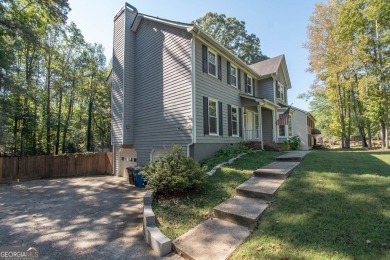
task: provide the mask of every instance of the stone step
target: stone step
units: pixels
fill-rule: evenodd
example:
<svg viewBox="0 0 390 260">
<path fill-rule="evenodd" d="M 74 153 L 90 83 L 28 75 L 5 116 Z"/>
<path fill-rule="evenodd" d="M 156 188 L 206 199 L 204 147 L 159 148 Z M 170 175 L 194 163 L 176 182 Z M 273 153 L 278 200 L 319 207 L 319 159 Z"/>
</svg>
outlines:
<svg viewBox="0 0 390 260">
<path fill-rule="evenodd" d="M 299 162 L 274 162 L 254 171 L 254 175 L 257 177 L 272 178 L 279 179 L 283 179 L 287 178 L 289 174 L 293 171 L 293 169 L 299 165 Z"/>
<path fill-rule="evenodd" d="M 256 225 L 258 220 L 263 212 L 269 205 L 267 201 L 259 199 L 240 196 L 236 196 L 229 199 L 217 206 L 213 210 L 214 214 L 217 218 L 251 228 L 252 228 Z"/>
<path fill-rule="evenodd" d="M 236 188 L 236 194 L 240 196 L 242 196 L 267 200 L 271 200 L 274 194 L 284 181 L 283 179 L 278 179 L 258 177 L 253 177 L 248 180 L 240 185 Z"/>
<path fill-rule="evenodd" d="M 303 160 L 303 159 L 309 151 L 293 151 L 289 152 L 280 156 L 276 157 L 276 161 L 290 161 L 299 162 Z"/>
<path fill-rule="evenodd" d="M 180 255 L 187 259 L 195 259 L 199 260 L 203 259 L 207 260 L 212 259 L 218 260 L 219 259 L 225 259 L 229 258 L 236 248 L 239 245 L 250 235 L 250 231 L 245 227 L 226 221 L 215 218 L 213 219 L 209 219 L 189 231 L 173 241 L 174 250 Z"/>
</svg>

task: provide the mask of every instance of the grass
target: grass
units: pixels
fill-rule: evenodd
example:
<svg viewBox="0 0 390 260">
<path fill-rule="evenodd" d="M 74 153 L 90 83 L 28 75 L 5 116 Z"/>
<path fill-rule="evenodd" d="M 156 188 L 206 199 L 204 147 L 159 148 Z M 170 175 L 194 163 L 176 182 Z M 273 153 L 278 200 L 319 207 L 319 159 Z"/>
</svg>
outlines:
<svg viewBox="0 0 390 260">
<path fill-rule="evenodd" d="M 357 152 L 347 151 L 312 151 L 279 189 L 271 204 L 262 217 L 258 227 L 253 233 L 234 253 L 232 259 L 390 259 L 390 152 L 366 151 Z"/>
<path fill-rule="evenodd" d="M 196 194 L 192 194 L 187 197 L 173 199 L 157 198 L 153 203 L 153 209 L 157 217 L 158 226 L 163 233 L 172 239 L 176 238 L 185 233 L 189 230 L 202 222 L 212 216 L 212 209 L 235 194 L 235 188 L 239 185 L 244 182 L 252 176 L 253 170 L 261 167 L 273 161 L 275 157 L 281 154 L 276 152 L 260 152 L 246 155 L 237 160 L 232 164 L 222 168 L 216 172 L 213 176 L 207 177 L 207 182 L 203 190 Z M 211 167 L 229 159 L 230 158 L 214 158 L 205 163 L 211 168 Z"/>
</svg>

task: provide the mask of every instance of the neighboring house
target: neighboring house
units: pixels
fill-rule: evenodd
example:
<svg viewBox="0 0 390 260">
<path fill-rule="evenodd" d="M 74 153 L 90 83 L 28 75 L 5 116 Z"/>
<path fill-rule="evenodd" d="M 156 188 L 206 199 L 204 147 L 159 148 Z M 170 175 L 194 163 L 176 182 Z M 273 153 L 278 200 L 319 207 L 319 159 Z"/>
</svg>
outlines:
<svg viewBox="0 0 390 260">
<path fill-rule="evenodd" d="M 319 130 L 315 129 L 315 119 L 310 113 L 295 107 L 292 107 L 292 115 L 291 113 L 292 121 L 292 127 L 291 125 L 292 136 L 298 136 L 301 141 L 301 149 L 306 150 L 311 149 L 315 144 L 315 135 L 321 134 Z"/>
<path fill-rule="evenodd" d="M 135 7 L 126 4 L 114 18 L 114 33 L 112 81 L 112 138 L 115 174 L 121 176 L 125 174 L 125 168 L 129 166 L 143 165 L 153 159 L 164 155 L 174 143 L 182 146 L 187 155 L 199 161 L 213 156 L 217 150 L 228 145 L 248 140 L 277 143 L 287 139 L 291 127 L 285 126 L 284 131 L 275 124 L 278 115 L 284 112 L 287 106 L 287 91 L 291 86 L 284 55 L 254 64 L 249 66 L 238 58 L 195 25 L 171 21 L 139 13 Z"/>
</svg>

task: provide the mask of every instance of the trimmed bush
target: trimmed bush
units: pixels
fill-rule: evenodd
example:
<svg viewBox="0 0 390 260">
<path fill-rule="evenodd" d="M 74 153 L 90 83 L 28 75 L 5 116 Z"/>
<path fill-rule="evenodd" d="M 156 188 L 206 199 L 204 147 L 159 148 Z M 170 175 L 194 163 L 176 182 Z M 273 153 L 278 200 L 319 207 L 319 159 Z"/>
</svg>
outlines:
<svg viewBox="0 0 390 260">
<path fill-rule="evenodd" d="M 167 156 L 156 161 L 152 161 L 142 168 L 141 173 L 144 177 L 147 183 L 146 188 L 154 191 L 157 195 L 176 196 L 191 192 L 197 192 L 203 188 L 205 180 L 205 173 L 206 169 L 201 167 L 198 163 L 191 158 L 184 156 L 182 147 L 175 145 Z"/>
<path fill-rule="evenodd" d="M 286 141 L 284 141 L 284 145 L 288 148 L 287 149 L 293 150 L 297 150 L 300 149 L 301 145 L 301 141 L 299 137 L 298 136 L 294 136 L 290 138 Z"/>
</svg>

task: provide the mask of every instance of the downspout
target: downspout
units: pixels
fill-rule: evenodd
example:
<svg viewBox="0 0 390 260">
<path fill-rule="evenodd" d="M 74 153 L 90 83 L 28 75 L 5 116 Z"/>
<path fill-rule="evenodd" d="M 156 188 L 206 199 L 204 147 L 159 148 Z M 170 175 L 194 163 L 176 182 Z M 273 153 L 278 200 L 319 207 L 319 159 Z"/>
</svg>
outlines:
<svg viewBox="0 0 390 260">
<path fill-rule="evenodd" d="M 196 94 L 195 81 L 196 67 L 195 60 L 196 62 L 195 51 L 195 37 L 194 34 L 191 40 L 191 85 L 192 89 L 191 93 L 192 97 L 191 102 L 192 100 L 192 105 L 191 109 L 192 115 L 192 139 L 191 143 L 187 145 L 187 157 L 190 157 L 190 149 L 196 142 Z"/>
</svg>

